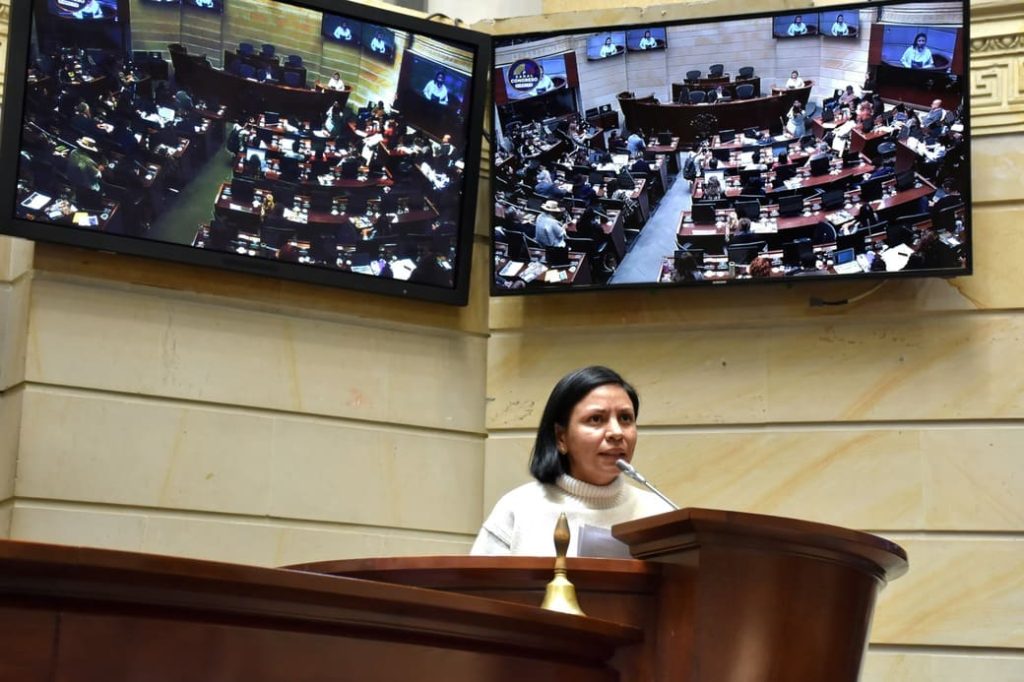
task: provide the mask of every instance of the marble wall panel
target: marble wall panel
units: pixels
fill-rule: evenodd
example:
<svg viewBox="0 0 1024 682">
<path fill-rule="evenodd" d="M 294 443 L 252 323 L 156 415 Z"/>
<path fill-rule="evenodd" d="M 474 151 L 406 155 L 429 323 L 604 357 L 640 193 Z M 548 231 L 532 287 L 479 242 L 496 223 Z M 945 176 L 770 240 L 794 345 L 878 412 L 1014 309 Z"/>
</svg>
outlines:
<svg viewBox="0 0 1024 682">
<path fill-rule="evenodd" d="M 305 524 L 256 518 L 164 512 L 142 509 L 20 501 L 13 508 L 11 535 L 13 539 L 114 549 L 265 566 L 280 566 L 306 562 L 375 556 L 434 555 L 464 554 L 473 538 L 467 536 L 410 532 L 325 524 Z"/>
<path fill-rule="evenodd" d="M 400 330 L 258 312 L 191 300 L 137 288 L 126 290 L 36 278 L 34 287 L 27 367 L 32 381 L 209 402 L 464 431 L 481 431 L 484 339 L 452 332 L 429 333 L 415 328 Z M 68 342 L 74 343 L 75 353 L 67 353 Z"/>
<path fill-rule="evenodd" d="M 882 594 L 877 605 L 872 631 L 872 642 L 909 645 L 1024 648 L 1024 623 L 1019 616 L 1024 610 L 1024 549 L 1019 537 L 983 537 L 930 535 L 904 536 L 894 534 L 889 538 L 905 548 L 911 560 L 911 569 L 904 577 L 892 583 Z"/>
<path fill-rule="evenodd" d="M 908 531 L 1013 532 L 1024 526 L 1024 502 L 1017 493 L 1022 485 L 1018 453 L 1024 448 L 1024 430 L 1019 426 L 936 427 L 914 426 L 896 428 L 872 427 L 779 429 L 645 429 L 641 408 L 641 429 L 634 464 L 679 506 L 728 509 L 805 519 L 882 533 Z M 483 500 L 485 514 L 503 493 L 530 480 L 527 466 L 534 435 L 523 432 L 491 435 L 486 444 L 486 471 Z"/>
<path fill-rule="evenodd" d="M 31 281 L 29 277 L 22 277 L 11 283 L 0 282 L 0 393 L 19 384 L 24 378 L 27 336 L 26 331 L 28 318 Z"/>
<path fill-rule="evenodd" d="M 17 493 L 18 497 L 338 522 L 384 527 L 409 528 L 472 534 L 479 525 L 482 440 L 478 438 L 395 427 L 368 427 L 337 420 L 300 418 L 280 414 L 31 386 L 25 391 Z"/>
<path fill-rule="evenodd" d="M 692 331 L 683 328 L 645 331 L 641 349 L 636 340 L 639 329 L 621 327 L 598 334 L 582 330 L 561 330 L 525 334 L 503 333 L 492 336 L 488 361 L 488 424 L 491 429 L 529 428 L 536 424 L 553 381 L 568 371 L 587 364 L 605 364 L 615 368 L 645 391 L 644 423 L 651 425 L 720 424 L 1015 418 L 1024 416 L 1024 378 L 1003 370 L 1024 360 L 1020 340 L 1024 323 L 1016 314 L 987 313 L 891 319 L 843 320 L 762 328 Z"/>
<path fill-rule="evenodd" d="M 23 389 L 19 388 L 0 393 L 0 503 L 12 499 L 15 492 L 15 486 L 21 430 L 21 422 Z"/>
<path fill-rule="evenodd" d="M 33 257 L 34 243 L 27 240 L 5 236 L 0 236 L 0 282 L 12 282 L 30 271 Z"/>
<path fill-rule="evenodd" d="M 965 680 L 1006 681 L 1024 679 L 1024 656 L 1017 652 L 1007 651 L 1004 656 L 997 653 L 969 655 L 959 651 L 920 653 L 908 647 L 899 652 L 881 651 L 870 648 L 861 672 L 861 682 L 961 682 Z"/>
</svg>

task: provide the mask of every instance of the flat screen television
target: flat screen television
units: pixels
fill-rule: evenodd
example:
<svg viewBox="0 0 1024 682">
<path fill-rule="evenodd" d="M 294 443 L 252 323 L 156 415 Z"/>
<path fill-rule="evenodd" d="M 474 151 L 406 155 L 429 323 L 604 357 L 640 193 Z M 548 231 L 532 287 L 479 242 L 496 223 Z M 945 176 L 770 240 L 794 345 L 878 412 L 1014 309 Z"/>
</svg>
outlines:
<svg viewBox="0 0 1024 682">
<path fill-rule="evenodd" d="M 790 13 L 782 15 L 777 15 L 772 18 L 772 35 L 776 38 L 784 39 L 789 38 L 799 38 L 818 35 L 819 31 L 817 12 L 809 11 L 804 13 Z"/>
<path fill-rule="evenodd" d="M 292 37 L 273 28 L 286 3 L 280 0 L 246 0 L 251 22 L 244 39 L 253 46 L 274 45 L 282 63 L 304 76 L 299 85 L 273 79 L 259 81 L 218 66 L 225 51 L 234 54 L 239 38 L 225 29 L 214 32 L 225 37 L 205 52 L 190 33 L 193 0 L 177 7 L 183 18 L 145 29 L 146 49 L 162 38 L 173 61 L 174 85 L 167 89 L 124 85 L 118 75 L 135 51 L 127 39 L 120 48 L 67 44 L 66 21 L 54 21 L 48 11 L 51 0 L 29 0 L 12 4 L 2 137 L 4 153 L 0 178 L 0 231 L 23 237 L 431 301 L 463 305 L 467 299 L 490 39 L 483 34 L 351 3 L 311 0 L 287 7 L 287 15 L 305 14 L 313 35 Z M 333 39 L 319 33 L 326 13 L 382 34 L 394 64 L 380 64 L 364 49 L 345 65 L 348 88 L 339 91 L 300 84 L 327 80 L 339 66 Z M 442 66 L 448 102 L 425 100 L 423 78 Z M 217 21 L 233 23 L 236 5 L 227 3 Z M 386 103 L 384 107 L 356 109 L 369 101 Z M 115 83 L 113 88 L 90 87 L 96 82 Z"/>
<path fill-rule="evenodd" d="M 626 40 L 625 33 L 617 31 L 615 32 L 604 33 L 593 35 L 588 37 L 586 55 L 588 60 L 593 61 L 623 55 L 626 49 Z"/>
<path fill-rule="evenodd" d="M 856 39 L 860 37 L 859 12 L 855 10 L 832 10 L 819 13 L 817 22 L 819 33 L 827 38 L 847 38 Z"/>
<path fill-rule="evenodd" d="M 361 23 L 348 17 L 325 12 L 321 24 L 321 33 L 325 39 L 339 43 L 357 46 L 361 44 L 363 27 Z"/>
<path fill-rule="evenodd" d="M 181 0 L 184 6 L 214 13 L 223 14 L 224 10 L 224 4 L 223 0 Z"/>
<path fill-rule="evenodd" d="M 377 24 L 363 23 L 362 28 L 362 38 L 361 43 L 366 54 L 377 60 L 386 62 L 393 63 L 396 57 L 396 37 L 394 32 L 388 28 Z"/>
<path fill-rule="evenodd" d="M 51 15 L 58 18 L 76 21 L 118 21 L 118 0 L 48 0 L 48 10 Z"/>
<path fill-rule="evenodd" d="M 878 169 L 866 161 L 858 169 L 845 167 L 831 151 L 811 164 L 812 149 L 828 148 L 816 132 L 824 129 L 807 121 L 800 139 L 780 126 L 799 101 L 816 117 L 821 108 L 805 106 L 831 96 L 836 89 L 874 79 L 877 63 L 872 57 L 884 27 L 876 18 L 916 20 L 931 8 L 926 2 L 818 7 L 800 17 L 817 32 L 821 16 L 850 25 L 856 19 L 863 41 L 819 39 L 812 50 L 770 36 L 768 28 L 794 24 L 794 11 L 683 19 L 658 25 L 673 48 L 635 59 L 633 53 L 595 65 L 585 60 L 589 36 L 626 31 L 650 30 L 653 25 L 583 26 L 578 29 L 497 36 L 494 40 L 495 149 L 493 190 L 491 291 L 495 295 L 720 285 L 837 279 L 969 275 L 972 271 L 969 116 L 965 79 L 934 75 L 926 82 L 907 81 L 888 96 L 925 116 L 932 98 L 941 97 L 945 113 L 927 133 L 946 153 L 934 153 L 915 143 L 896 149 L 901 171 L 913 171 L 897 183 L 892 175 L 866 179 Z M 721 105 L 673 103 L 673 81 L 690 70 L 707 73 L 708 55 L 687 57 L 675 47 L 700 43 L 714 34 L 727 76 L 723 91 L 734 90 L 742 61 L 728 62 L 729 54 L 766 54 L 754 72 L 761 82 L 759 95 Z M 951 210 L 908 223 L 909 238 L 894 254 L 883 230 L 870 237 L 868 267 L 832 267 L 837 238 L 868 201 L 878 217 L 871 222 L 895 224 L 920 212 L 947 183 L 952 185 Z M 729 253 L 731 219 L 748 218 L 759 243 L 753 275 Z M 533 92 L 541 72 L 536 63 L 550 58 L 550 71 L 565 65 L 568 109 L 552 110 L 552 101 Z M 605 103 L 614 92 L 619 113 L 617 125 L 604 130 L 580 126 L 580 116 Z M 687 245 L 705 252 L 696 277 L 675 273 L 674 249 Z M 956 37 L 957 60 L 966 59 L 967 29 L 957 18 L 967 16 L 965 3 L 941 29 Z M 859 73 L 832 74 L 830 67 L 846 50 L 862 59 Z M 930 229 L 945 246 L 940 257 L 910 258 L 903 251 L 932 243 Z M 681 170 L 694 167 L 683 157 L 698 152 L 705 177 L 681 178 Z M 632 166 L 641 155 L 649 168 L 633 169 L 634 186 L 618 182 L 620 169 Z M 659 137 L 678 138 L 681 157 L 656 150 Z M 547 262 L 548 249 L 569 247 L 569 264 Z M 811 75 L 805 88 L 784 87 L 792 70 Z M 615 183 L 585 187 L 596 172 L 616 179 Z M 527 249 L 509 244 L 513 232 L 528 234 Z M 574 44 L 576 50 L 549 55 L 546 49 Z M 717 168 L 720 192 L 708 180 Z M 789 158 L 783 165 L 774 161 L 783 150 Z M 665 73 L 663 81 L 651 81 L 651 73 Z M 819 276 L 807 278 L 809 262 Z M 941 95 L 930 90 L 941 80 Z"/>
<path fill-rule="evenodd" d="M 957 47 L 958 27 L 913 25 L 896 25 L 886 24 L 883 28 L 881 50 L 881 59 L 884 64 L 893 67 L 934 72 L 949 72 L 954 59 L 954 51 Z"/>
<path fill-rule="evenodd" d="M 643 51 L 662 50 L 667 48 L 667 36 L 665 27 L 649 27 L 651 28 L 633 29 L 626 32 L 626 49 L 629 51 Z"/>
</svg>

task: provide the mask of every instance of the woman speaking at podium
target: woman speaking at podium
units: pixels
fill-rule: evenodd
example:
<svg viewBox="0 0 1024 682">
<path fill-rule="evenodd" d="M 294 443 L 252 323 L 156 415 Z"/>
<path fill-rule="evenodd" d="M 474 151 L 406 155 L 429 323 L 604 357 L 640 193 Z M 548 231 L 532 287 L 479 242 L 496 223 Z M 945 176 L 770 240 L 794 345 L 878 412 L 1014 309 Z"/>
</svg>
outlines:
<svg viewBox="0 0 1024 682">
<path fill-rule="evenodd" d="M 573 535 L 568 555 L 577 556 L 580 526 L 608 528 L 618 523 L 670 511 L 670 507 L 654 494 L 627 484 L 615 462 L 621 458 L 628 462 L 632 459 L 637 437 L 636 417 L 640 406 L 636 390 L 613 370 L 599 366 L 590 366 L 569 373 L 556 384 L 549 397 L 538 428 L 530 461 L 530 472 L 536 480 L 510 491 L 499 500 L 483 525 L 471 550 L 472 554 L 554 556 L 553 532 L 560 513 L 566 513 Z"/>
</svg>

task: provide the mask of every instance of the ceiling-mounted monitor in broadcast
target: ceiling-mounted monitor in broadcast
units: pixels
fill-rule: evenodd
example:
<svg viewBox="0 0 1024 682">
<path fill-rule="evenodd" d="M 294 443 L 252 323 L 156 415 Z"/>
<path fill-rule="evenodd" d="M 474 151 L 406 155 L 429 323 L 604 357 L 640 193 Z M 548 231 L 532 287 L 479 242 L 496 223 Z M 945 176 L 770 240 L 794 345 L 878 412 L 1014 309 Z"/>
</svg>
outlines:
<svg viewBox="0 0 1024 682">
<path fill-rule="evenodd" d="M 494 40 L 495 127 L 492 232 L 492 292 L 496 295 L 846 279 L 968 275 L 972 272 L 969 129 L 966 5 L 943 15 L 944 24 L 919 24 L 930 10 L 927 3 L 901 2 L 817 8 L 812 12 L 724 16 L 656 25 L 588 27 L 578 32 L 505 35 Z M 622 60 L 590 61 L 582 53 L 591 36 L 625 31 L 628 51 Z M 650 55 L 633 51 L 631 37 L 648 34 L 665 48 Z M 550 52 L 567 45 L 577 46 L 575 51 Z"/>
<path fill-rule="evenodd" d="M 185 0 L 181 3 L 131 3 L 122 0 L 120 23 L 89 23 L 94 29 L 82 30 L 93 3 L 104 12 L 118 5 L 114 0 L 74 1 L 85 19 L 54 14 L 54 7 L 70 8 L 71 0 L 28 0 L 12 5 L 3 126 L 4 157 L 0 177 L 0 231 L 24 237 L 440 302 L 465 303 L 467 296 L 489 44 L 485 35 L 359 5 L 327 1 L 298 4 L 276 0 Z M 291 28 L 276 30 L 285 19 Z"/>
</svg>

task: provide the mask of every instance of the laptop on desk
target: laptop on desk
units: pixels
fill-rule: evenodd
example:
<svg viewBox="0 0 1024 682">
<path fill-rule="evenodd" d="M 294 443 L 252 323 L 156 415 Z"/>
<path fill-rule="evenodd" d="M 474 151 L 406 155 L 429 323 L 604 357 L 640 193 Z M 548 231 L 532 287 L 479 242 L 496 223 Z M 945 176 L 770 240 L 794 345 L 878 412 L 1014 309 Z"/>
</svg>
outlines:
<svg viewBox="0 0 1024 682">
<path fill-rule="evenodd" d="M 835 252 L 833 268 L 837 274 L 855 274 L 863 272 L 861 265 L 857 262 L 854 248 L 848 248 Z"/>
</svg>

